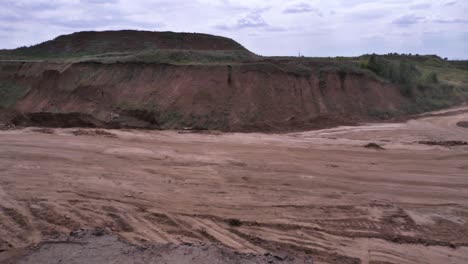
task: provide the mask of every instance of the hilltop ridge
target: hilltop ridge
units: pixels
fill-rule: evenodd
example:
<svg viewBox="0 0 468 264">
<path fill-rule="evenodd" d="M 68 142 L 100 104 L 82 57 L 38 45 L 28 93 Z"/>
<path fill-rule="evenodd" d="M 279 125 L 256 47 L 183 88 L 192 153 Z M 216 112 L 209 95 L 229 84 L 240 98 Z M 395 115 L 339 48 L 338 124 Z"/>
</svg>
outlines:
<svg viewBox="0 0 468 264">
<path fill-rule="evenodd" d="M 118 52 L 137 52 L 147 50 L 183 50 L 206 51 L 241 51 L 248 52 L 248 50 L 234 40 L 224 37 L 198 33 L 155 32 L 151 31 L 123 30 L 117 31 L 88 31 L 78 32 L 66 35 L 62 35 L 48 41 L 28 47 L 22 47 L 7 51 L 3 49 L 2 53 L 8 52 L 12 55 L 34 56 L 41 57 L 65 55 L 88 55 Z"/>
</svg>

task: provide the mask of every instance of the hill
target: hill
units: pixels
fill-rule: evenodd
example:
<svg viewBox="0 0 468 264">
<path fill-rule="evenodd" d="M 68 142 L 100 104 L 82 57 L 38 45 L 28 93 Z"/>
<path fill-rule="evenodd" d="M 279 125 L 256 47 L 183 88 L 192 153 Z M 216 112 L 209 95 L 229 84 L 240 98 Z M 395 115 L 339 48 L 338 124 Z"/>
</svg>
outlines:
<svg viewBox="0 0 468 264">
<path fill-rule="evenodd" d="M 20 125 L 70 126 L 78 124 L 82 126 L 135 127 L 166 129 L 189 127 L 199 129 L 216 129 L 228 131 L 281 131 L 313 129 L 360 122 L 393 119 L 463 103 L 468 97 L 468 73 L 465 62 L 451 62 L 435 56 L 383 55 L 367 55 L 351 58 L 332 58 L 263 57 L 255 55 L 236 42 L 226 38 L 201 34 L 163 32 L 113 31 L 109 32 L 81 32 L 60 37 L 35 46 L 2 52 L 1 58 L 10 60 L 0 62 L 0 106 L 23 114 L 13 121 Z"/>
<path fill-rule="evenodd" d="M 247 51 L 243 46 L 231 39 L 223 37 L 196 33 L 153 32 L 148 31 L 122 30 L 120 31 L 109 31 L 97 32 L 93 31 L 83 32 L 79 32 L 68 35 L 63 35 L 49 41 L 29 47 L 23 47 L 9 51 L 3 51 L 3 53 L 12 56 L 44 58 L 59 57 L 71 57 L 109 53 L 122 53 L 135 52 L 147 50 L 185 50 L 208 51 Z"/>
</svg>

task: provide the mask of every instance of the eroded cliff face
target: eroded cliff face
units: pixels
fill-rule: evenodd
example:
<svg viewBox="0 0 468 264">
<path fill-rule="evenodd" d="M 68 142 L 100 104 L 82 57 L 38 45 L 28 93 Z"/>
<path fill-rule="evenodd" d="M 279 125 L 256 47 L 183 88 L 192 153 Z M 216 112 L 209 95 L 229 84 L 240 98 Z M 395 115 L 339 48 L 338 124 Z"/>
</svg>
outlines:
<svg viewBox="0 0 468 264">
<path fill-rule="evenodd" d="M 70 63 L 34 62 L 0 62 L 0 82 L 4 84 L 17 87 L 19 91 L 12 107 L 24 114 L 41 112 L 54 113 L 69 113 L 76 112 L 90 115 L 98 120 L 120 126 L 156 128 L 171 128 L 192 127 L 204 129 L 217 129 L 230 131 L 269 130 L 281 131 L 295 129 L 307 129 L 349 123 L 358 120 L 374 118 L 372 113 L 376 111 L 385 112 L 399 109 L 409 102 L 400 93 L 398 87 L 378 81 L 363 74 L 333 70 L 325 70 L 317 65 L 310 65 L 307 74 L 287 71 L 280 66 L 266 62 L 225 65 L 182 65 L 131 63 L 121 63 L 105 64 L 93 62 Z"/>
</svg>

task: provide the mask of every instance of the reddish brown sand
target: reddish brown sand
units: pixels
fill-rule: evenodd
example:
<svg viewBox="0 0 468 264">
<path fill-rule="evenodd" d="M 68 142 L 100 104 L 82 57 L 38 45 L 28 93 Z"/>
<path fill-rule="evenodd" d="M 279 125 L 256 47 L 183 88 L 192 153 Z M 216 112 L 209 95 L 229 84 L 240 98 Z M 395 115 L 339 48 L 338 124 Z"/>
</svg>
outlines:
<svg viewBox="0 0 468 264">
<path fill-rule="evenodd" d="M 281 250 L 293 254 L 310 254 L 316 263 L 468 263 L 468 146 L 449 147 L 421 145 L 418 141 L 468 140 L 468 129 L 455 125 L 459 122 L 468 121 L 468 107 L 398 124 L 378 124 L 287 134 L 253 134 L 181 133 L 170 131 L 105 130 L 109 133 L 94 130 L 30 128 L 0 132 L 0 251 L 11 252 L 12 248 L 21 248 L 79 228 L 101 227 L 133 243 L 158 242 L 218 242 L 237 251 L 259 253 Z M 382 146 L 383 150 L 370 149 L 362 147 L 372 142 Z"/>
</svg>

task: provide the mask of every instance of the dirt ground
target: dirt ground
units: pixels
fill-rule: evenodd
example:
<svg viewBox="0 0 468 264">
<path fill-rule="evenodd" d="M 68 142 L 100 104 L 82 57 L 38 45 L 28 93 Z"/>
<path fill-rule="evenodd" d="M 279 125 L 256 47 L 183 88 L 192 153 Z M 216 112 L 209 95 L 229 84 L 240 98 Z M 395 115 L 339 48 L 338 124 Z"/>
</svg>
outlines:
<svg viewBox="0 0 468 264">
<path fill-rule="evenodd" d="M 17 254 L 19 257 L 14 257 L 4 262 L 15 264 L 39 264 L 62 263 L 72 264 L 109 263 L 115 264 L 144 263 L 187 264 L 225 263 L 248 264 L 265 264 L 269 263 L 296 264 L 309 264 L 313 263 L 312 257 L 298 258 L 285 254 L 277 254 L 267 253 L 262 255 L 250 253 L 240 253 L 222 246 L 204 243 L 162 244 L 154 244 L 146 246 L 137 246 L 126 242 L 113 235 L 98 233 L 91 231 L 80 230 L 72 233 L 67 237 L 45 241 L 25 254 Z"/>
<path fill-rule="evenodd" d="M 468 145 L 444 146 L 419 144 L 420 141 L 468 141 L 468 129 L 456 124 L 468 121 L 468 107 L 434 113 L 418 119 L 396 124 L 375 124 L 287 134 L 195 133 L 171 131 L 69 129 L 46 129 L 30 128 L 0 131 L 0 252 L 0 262 L 6 255 L 45 240 L 55 239 L 80 228 L 89 229 L 100 228 L 139 246 L 156 243 L 206 243 L 220 245 L 244 253 L 282 252 L 291 256 L 311 256 L 316 263 L 468 263 Z M 371 142 L 383 148 L 365 148 Z"/>
</svg>

